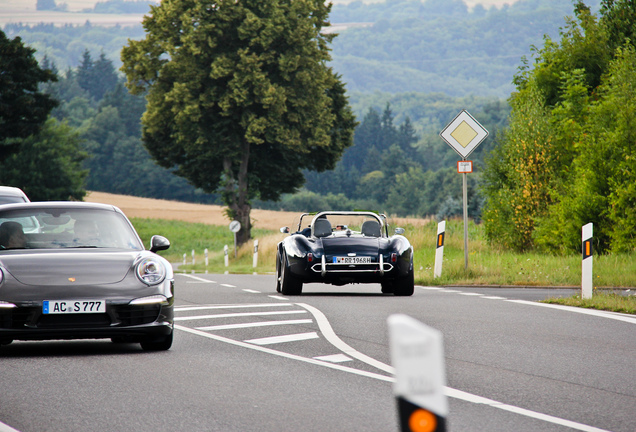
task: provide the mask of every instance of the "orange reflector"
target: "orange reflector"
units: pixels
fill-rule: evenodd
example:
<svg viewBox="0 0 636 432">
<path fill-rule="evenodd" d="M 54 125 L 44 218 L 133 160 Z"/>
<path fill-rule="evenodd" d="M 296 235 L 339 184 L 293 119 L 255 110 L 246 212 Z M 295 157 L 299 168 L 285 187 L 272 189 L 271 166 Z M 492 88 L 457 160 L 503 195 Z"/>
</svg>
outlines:
<svg viewBox="0 0 636 432">
<path fill-rule="evenodd" d="M 422 409 L 418 409 L 413 412 L 410 417 L 409 422 L 409 427 L 412 432 L 433 432 L 437 427 L 437 421 L 435 415 L 428 411 Z"/>
<path fill-rule="evenodd" d="M 442 245 L 443 238 L 442 234 L 439 234 L 438 237 L 438 247 L 441 247 Z"/>
<path fill-rule="evenodd" d="M 588 241 L 585 243 L 586 251 L 586 256 L 590 256 L 591 255 L 590 246 L 590 241 Z"/>
</svg>

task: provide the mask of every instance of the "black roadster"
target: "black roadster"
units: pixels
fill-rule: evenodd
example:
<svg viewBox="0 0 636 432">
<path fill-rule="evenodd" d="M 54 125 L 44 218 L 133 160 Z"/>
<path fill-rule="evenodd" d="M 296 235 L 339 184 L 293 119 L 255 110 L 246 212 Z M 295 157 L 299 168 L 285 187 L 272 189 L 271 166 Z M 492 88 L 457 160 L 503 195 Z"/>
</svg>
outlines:
<svg viewBox="0 0 636 432">
<path fill-rule="evenodd" d="M 411 296 L 414 291 L 413 248 L 407 239 L 403 236 L 404 230 L 397 227 L 393 235 L 389 235 L 389 228 L 386 216 L 366 211 L 327 211 L 314 214 L 305 213 L 301 215 L 295 232 L 290 233 L 289 227 L 281 227 L 281 232 L 291 234 L 278 244 L 276 265 L 277 273 L 277 291 L 287 295 L 300 295 L 304 283 L 316 282 L 337 285 L 343 285 L 353 283 L 380 283 L 382 293 L 392 293 L 397 296 Z"/>
<path fill-rule="evenodd" d="M 0 346 L 17 340 L 85 339 L 110 338 L 114 342 L 139 342 L 144 350 L 168 350 L 173 340 L 174 277 L 170 263 L 155 253 L 170 246 L 169 240 L 155 235 L 151 240 L 150 250 L 146 250 L 130 222 L 118 208 L 108 205 L 73 202 L 45 202 L 0 205 Z"/>
</svg>

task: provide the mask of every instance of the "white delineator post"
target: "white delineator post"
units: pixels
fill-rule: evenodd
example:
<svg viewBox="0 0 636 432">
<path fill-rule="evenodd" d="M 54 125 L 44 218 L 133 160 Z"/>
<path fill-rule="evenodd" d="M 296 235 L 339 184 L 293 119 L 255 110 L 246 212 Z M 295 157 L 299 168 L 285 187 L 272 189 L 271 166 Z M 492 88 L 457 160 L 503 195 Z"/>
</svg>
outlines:
<svg viewBox="0 0 636 432">
<path fill-rule="evenodd" d="M 449 410 L 447 398 L 444 392 L 445 380 L 445 370 L 442 333 L 404 314 L 395 314 L 388 317 L 391 361 L 395 369 L 394 393 L 397 400 L 400 431 L 407 432 L 446 432 L 446 419 Z"/>
<path fill-rule="evenodd" d="M 205 261 L 205 266 L 206 268 L 209 264 L 208 250 L 206 247 L 204 251 Z"/>
<path fill-rule="evenodd" d="M 445 227 L 446 221 L 442 221 L 438 223 L 436 243 L 436 250 L 434 272 L 434 278 L 441 277 L 442 273 L 443 257 L 444 246 L 445 234 Z"/>
<path fill-rule="evenodd" d="M 195 251 L 194 248 L 191 252 L 192 262 L 193 267 L 195 264 Z"/>
<path fill-rule="evenodd" d="M 228 252 L 229 254 L 229 249 L 227 245 L 225 245 L 224 248 L 224 253 L 225 267 L 229 267 L 229 259 Z"/>
<path fill-rule="evenodd" d="M 592 298 L 593 294 L 593 252 L 592 248 L 593 232 L 593 223 L 588 223 L 582 227 L 582 274 L 581 297 L 584 299 Z"/>
<path fill-rule="evenodd" d="M 253 264 L 253 268 L 255 268 L 257 267 L 258 255 L 258 239 L 254 240 L 254 245 Z"/>
</svg>

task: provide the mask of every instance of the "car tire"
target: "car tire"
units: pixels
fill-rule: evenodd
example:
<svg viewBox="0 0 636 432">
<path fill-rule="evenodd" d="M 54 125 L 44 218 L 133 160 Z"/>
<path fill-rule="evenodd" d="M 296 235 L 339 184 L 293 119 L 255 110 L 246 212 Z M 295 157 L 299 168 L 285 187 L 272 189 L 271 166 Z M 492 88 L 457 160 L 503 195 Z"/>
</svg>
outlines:
<svg viewBox="0 0 636 432">
<path fill-rule="evenodd" d="M 302 291 L 302 281 L 291 273 L 288 266 L 285 258 L 285 262 L 281 263 L 281 293 L 284 295 L 300 295 Z"/>
<path fill-rule="evenodd" d="M 412 268 L 411 270 L 406 276 L 395 281 L 393 287 L 393 291 L 395 296 L 412 296 L 414 292 L 414 272 Z"/>
<path fill-rule="evenodd" d="M 281 285 L 282 275 L 281 266 L 282 268 L 281 261 L 281 256 L 280 251 L 277 251 L 276 258 L 276 290 L 279 294 L 281 291 Z"/>
<path fill-rule="evenodd" d="M 144 351 L 164 351 L 170 349 L 173 341 L 173 335 L 174 331 L 172 330 L 170 334 L 166 336 L 157 338 L 151 338 L 140 343 L 141 347 Z"/>
</svg>

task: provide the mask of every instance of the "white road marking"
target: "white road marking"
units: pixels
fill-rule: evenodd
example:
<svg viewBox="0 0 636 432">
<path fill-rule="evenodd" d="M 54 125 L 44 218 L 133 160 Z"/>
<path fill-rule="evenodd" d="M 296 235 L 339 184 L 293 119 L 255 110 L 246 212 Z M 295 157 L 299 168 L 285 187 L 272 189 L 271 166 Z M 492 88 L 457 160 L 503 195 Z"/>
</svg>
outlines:
<svg viewBox="0 0 636 432">
<path fill-rule="evenodd" d="M 344 353 L 363 362 L 389 373 L 394 374 L 394 368 L 357 351 L 342 341 L 335 333 L 331 327 L 325 315 L 317 309 L 307 304 L 297 303 L 297 305 L 306 309 L 313 315 L 318 325 L 321 332 L 330 343 Z"/>
<path fill-rule="evenodd" d="M 243 289 L 244 292 L 253 293 L 260 293 L 260 291 L 248 289 Z"/>
<path fill-rule="evenodd" d="M 232 288 L 236 288 L 236 286 L 235 285 L 227 284 L 220 284 L 221 286 L 226 287 Z"/>
<path fill-rule="evenodd" d="M 260 304 L 234 304 L 220 305 L 198 306 L 191 306 L 193 307 L 185 306 L 178 306 L 173 309 L 176 311 L 183 311 L 206 310 L 220 309 L 245 308 L 249 308 L 270 307 L 291 306 L 291 303 L 286 304 L 282 303 L 264 303 Z"/>
<path fill-rule="evenodd" d="M 375 379 L 387 382 L 395 382 L 394 377 L 382 375 L 344 366 L 337 364 L 287 353 L 254 344 L 238 341 L 187 327 L 175 325 L 175 329 L 191 333 L 199 336 L 242 347 L 247 348 L 282 357 L 329 368 Z M 487 405 L 491 407 L 556 424 L 561 425 L 585 432 L 611 432 L 605 430 L 536 412 L 513 406 L 448 387 L 445 387 L 445 394 L 449 397 L 473 403 Z M 384 365 L 387 369 L 392 367 Z"/>
<path fill-rule="evenodd" d="M 339 363 L 348 361 L 352 361 L 353 360 L 349 357 L 343 354 L 336 354 L 334 355 L 320 356 L 314 357 L 312 358 L 319 360 L 326 361 L 334 363 Z"/>
<path fill-rule="evenodd" d="M 316 332 L 308 332 L 310 333 L 295 334 L 278 336 L 261 338 L 256 339 L 246 340 L 243 342 L 259 345 L 267 345 L 271 344 L 293 342 L 306 340 L 315 339 L 319 337 Z"/>
<path fill-rule="evenodd" d="M 200 282 L 209 283 L 215 283 L 217 282 L 213 281 L 195 276 L 194 275 L 184 274 L 179 274 L 180 276 L 184 276 L 195 280 Z M 188 283 L 190 282 L 185 282 Z"/>
<path fill-rule="evenodd" d="M 613 312 L 567 306 L 555 304 L 540 303 L 522 300 L 506 300 L 509 302 L 520 304 L 544 307 L 582 314 L 611 319 L 626 322 L 632 324 L 636 324 L 636 316 L 630 316 Z"/>
<path fill-rule="evenodd" d="M 218 330 L 232 329 L 247 328 L 259 327 L 272 326 L 284 325 L 299 324 L 307 324 L 313 322 L 310 318 L 305 320 L 296 320 L 274 321 L 260 322 L 244 323 L 223 325 L 200 327 L 196 327 L 197 330 L 207 331 Z"/>
<path fill-rule="evenodd" d="M 4 423 L 0 422 L 0 432 L 21 432 L 16 429 L 15 429 Z"/>
<path fill-rule="evenodd" d="M 181 321 L 198 320 L 205 319 L 228 318 L 240 317 L 259 316 L 279 315 L 288 314 L 301 314 L 307 312 L 303 310 L 293 310 L 291 311 L 281 311 L 259 312 L 232 313 L 226 314 L 219 314 L 209 315 L 195 316 L 175 317 L 174 320 L 177 321 Z"/>
<path fill-rule="evenodd" d="M 290 299 L 277 295 L 269 295 L 268 297 L 273 299 L 280 300 L 289 301 Z"/>
<path fill-rule="evenodd" d="M 467 296 L 481 296 L 483 295 L 479 293 L 467 292 L 460 292 L 457 294 Z"/>
<path fill-rule="evenodd" d="M 388 382 L 394 382 L 394 378 L 353 368 L 309 358 L 274 350 L 263 346 L 255 345 L 208 333 L 179 325 L 175 325 L 175 329 L 191 333 L 199 336 L 238 346 L 290 359 L 325 367 L 358 375 L 372 378 Z"/>
<path fill-rule="evenodd" d="M 500 300 L 504 300 L 507 298 L 496 296 L 482 296 L 483 299 L 487 299 Z"/>
</svg>

